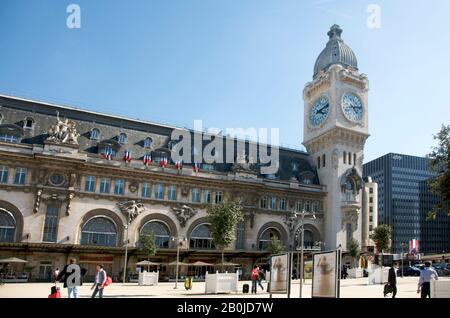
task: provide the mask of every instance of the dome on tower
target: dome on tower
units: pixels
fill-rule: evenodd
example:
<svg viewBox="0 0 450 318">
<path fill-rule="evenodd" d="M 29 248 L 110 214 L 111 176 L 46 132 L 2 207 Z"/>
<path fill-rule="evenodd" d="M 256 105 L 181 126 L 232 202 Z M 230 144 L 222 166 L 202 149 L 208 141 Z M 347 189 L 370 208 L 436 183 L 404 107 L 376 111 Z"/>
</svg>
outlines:
<svg viewBox="0 0 450 318">
<path fill-rule="evenodd" d="M 344 66 L 352 68 L 357 70 L 357 61 L 356 56 L 350 47 L 346 45 L 341 37 L 343 30 L 336 24 L 331 27 L 329 33 L 328 31 L 329 40 L 324 50 L 320 54 L 317 59 L 314 68 L 314 78 L 319 74 L 321 70 L 325 70 L 331 65 L 336 64 L 340 64 Z"/>
</svg>

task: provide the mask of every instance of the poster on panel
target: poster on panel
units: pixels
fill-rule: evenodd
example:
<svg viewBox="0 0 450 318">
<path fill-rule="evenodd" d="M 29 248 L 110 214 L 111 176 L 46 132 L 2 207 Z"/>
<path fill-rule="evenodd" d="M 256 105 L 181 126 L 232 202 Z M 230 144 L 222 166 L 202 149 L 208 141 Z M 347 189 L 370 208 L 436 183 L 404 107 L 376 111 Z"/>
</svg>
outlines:
<svg viewBox="0 0 450 318">
<path fill-rule="evenodd" d="M 313 256 L 313 268 L 312 272 L 313 276 L 312 289 L 312 297 L 319 298 L 335 298 L 339 297 L 338 293 L 339 283 L 339 251 L 330 251 L 326 252 L 315 253 Z"/>
<path fill-rule="evenodd" d="M 289 259 L 288 254 L 283 254 L 281 255 L 275 255 L 271 257 L 270 268 L 270 279 L 269 283 L 270 293 L 280 293 L 284 294 L 288 293 L 289 273 Z"/>
</svg>

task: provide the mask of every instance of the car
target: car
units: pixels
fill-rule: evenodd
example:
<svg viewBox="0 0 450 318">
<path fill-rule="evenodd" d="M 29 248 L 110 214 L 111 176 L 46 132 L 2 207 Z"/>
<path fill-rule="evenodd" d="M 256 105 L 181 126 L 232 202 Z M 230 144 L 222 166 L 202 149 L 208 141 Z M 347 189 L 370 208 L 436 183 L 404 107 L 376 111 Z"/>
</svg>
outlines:
<svg viewBox="0 0 450 318">
<path fill-rule="evenodd" d="M 420 269 L 419 269 L 415 267 L 406 267 L 403 271 L 403 276 L 420 276 Z M 401 271 L 400 274 L 401 276 Z"/>
</svg>

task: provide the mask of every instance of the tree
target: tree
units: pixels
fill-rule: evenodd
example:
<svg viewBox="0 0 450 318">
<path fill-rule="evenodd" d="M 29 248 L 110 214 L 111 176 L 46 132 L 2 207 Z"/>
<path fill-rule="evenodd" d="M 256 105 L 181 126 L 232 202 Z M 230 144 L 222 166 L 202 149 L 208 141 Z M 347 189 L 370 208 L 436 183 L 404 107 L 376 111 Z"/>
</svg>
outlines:
<svg viewBox="0 0 450 318">
<path fill-rule="evenodd" d="M 146 234 L 141 236 L 139 240 L 139 244 L 140 248 L 146 256 L 148 261 L 150 261 L 150 257 L 156 254 L 157 248 L 155 240 L 155 236 L 153 232 L 151 230 L 150 232 Z M 147 271 L 149 271 L 150 264 L 148 267 Z"/>
<path fill-rule="evenodd" d="M 222 251 L 222 272 L 224 269 L 224 250 L 235 240 L 235 228 L 238 223 L 244 221 L 243 209 L 239 200 L 232 201 L 226 194 L 220 204 L 212 204 L 207 207 L 207 212 L 208 220 L 211 225 L 211 233 L 213 241 L 216 247 L 220 248 Z"/>
<path fill-rule="evenodd" d="M 272 255 L 277 254 L 279 254 L 284 248 L 284 247 L 281 242 L 277 237 L 272 237 L 268 245 L 267 249 Z"/>
<path fill-rule="evenodd" d="M 435 219 L 438 213 L 443 212 L 450 216 L 450 125 L 446 126 L 442 125 L 441 129 L 437 135 L 434 135 L 434 139 L 438 141 L 438 146 L 432 148 L 432 152 L 427 157 L 430 161 L 430 167 L 437 175 L 429 181 L 429 183 L 432 193 L 436 195 L 440 200 L 429 213 L 428 218 L 431 219 Z"/>
<path fill-rule="evenodd" d="M 354 267 L 358 267 L 356 265 L 356 263 L 360 255 L 361 251 L 359 242 L 354 238 L 352 238 L 349 245 L 349 254 L 352 258 Z"/>
<path fill-rule="evenodd" d="M 378 250 L 381 251 L 381 264 L 383 264 L 383 252 L 391 250 L 390 249 L 391 240 L 390 242 L 392 230 L 390 226 L 386 224 L 382 224 L 375 228 L 371 237 L 374 241 L 376 244 Z"/>
</svg>

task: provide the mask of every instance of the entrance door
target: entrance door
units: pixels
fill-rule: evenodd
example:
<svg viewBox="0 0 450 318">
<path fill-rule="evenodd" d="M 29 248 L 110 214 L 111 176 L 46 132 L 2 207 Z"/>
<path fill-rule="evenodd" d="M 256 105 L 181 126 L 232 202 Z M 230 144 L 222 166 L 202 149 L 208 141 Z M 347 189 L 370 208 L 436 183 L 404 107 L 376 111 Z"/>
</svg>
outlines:
<svg viewBox="0 0 450 318">
<path fill-rule="evenodd" d="M 51 282 L 52 280 L 52 263 L 50 262 L 40 262 L 39 269 L 39 275 L 38 277 L 39 281 L 47 282 Z"/>
</svg>

